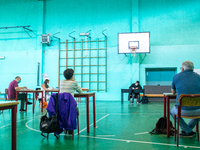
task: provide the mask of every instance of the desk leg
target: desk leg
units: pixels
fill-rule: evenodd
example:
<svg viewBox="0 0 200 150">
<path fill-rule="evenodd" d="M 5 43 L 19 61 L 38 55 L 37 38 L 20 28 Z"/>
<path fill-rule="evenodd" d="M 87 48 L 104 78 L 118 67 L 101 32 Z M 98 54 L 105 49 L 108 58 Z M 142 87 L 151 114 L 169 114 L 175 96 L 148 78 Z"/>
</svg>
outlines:
<svg viewBox="0 0 200 150">
<path fill-rule="evenodd" d="M 166 117 L 166 96 L 164 94 L 164 117 Z"/>
<path fill-rule="evenodd" d="M 87 107 L 86 109 L 87 113 L 86 111 L 87 115 L 87 133 L 89 133 L 89 97 L 87 95 L 87 99 L 86 106 Z"/>
<path fill-rule="evenodd" d="M 45 103 L 46 101 L 46 90 L 45 92 Z"/>
<path fill-rule="evenodd" d="M 16 90 L 16 101 L 18 101 L 18 92 Z M 17 110 L 17 105 L 16 108 Z"/>
<path fill-rule="evenodd" d="M 15 108 L 12 108 L 12 150 L 16 150 L 16 118 L 17 106 L 17 105 L 13 107 Z"/>
<path fill-rule="evenodd" d="M 169 122 L 170 118 L 169 109 L 170 104 L 169 97 L 167 97 L 167 137 L 170 137 L 169 130 Z"/>
<path fill-rule="evenodd" d="M 34 109 L 35 105 L 34 100 L 34 91 L 33 94 L 33 115 L 34 113 Z"/>
<path fill-rule="evenodd" d="M 27 107 L 28 97 L 28 93 L 26 93 L 26 102 L 25 100 L 26 108 L 26 113 L 27 111 Z"/>
<path fill-rule="evenodd" d="M 43 112 L 43 91 L 42 94 L 42 101 L 41 112 Z"/>
<path fill-rule="evenodd" d="M 121 92 L 121 104 L 123 104 L 123 92 Z"/>
<path fill-rule="evenodd" d="M 95 112 L 95 95 L 93 95 L 93 126 L 96 127 L 96 123 L 95 116 L 96 115 Z"/>
</svg>

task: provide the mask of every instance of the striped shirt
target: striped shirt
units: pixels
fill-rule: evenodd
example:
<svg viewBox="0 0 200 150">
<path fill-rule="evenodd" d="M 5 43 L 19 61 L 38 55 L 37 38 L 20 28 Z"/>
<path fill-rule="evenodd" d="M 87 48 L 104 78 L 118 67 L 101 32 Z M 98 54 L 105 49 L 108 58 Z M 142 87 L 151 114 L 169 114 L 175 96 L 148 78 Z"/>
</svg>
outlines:
<svg viewBox="0 0 200 150">
<path fill-rule="evenodd" d="M 71 81 L 61 80 L 60 83 L 60 93 L 65 93 L 63 92 L 71 93 L 71 94 L 74 98 L 74 93 L 75 89 L 78 93 L 82 93 L 82 90 L 78 85 L 76 81 Z"/>
</svg>

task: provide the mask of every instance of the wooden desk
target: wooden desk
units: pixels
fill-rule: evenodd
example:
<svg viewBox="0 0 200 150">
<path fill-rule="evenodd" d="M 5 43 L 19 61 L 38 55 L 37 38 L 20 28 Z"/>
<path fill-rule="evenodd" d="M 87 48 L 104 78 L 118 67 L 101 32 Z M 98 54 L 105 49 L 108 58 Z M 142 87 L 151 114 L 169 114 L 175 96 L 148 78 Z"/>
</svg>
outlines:
<svg viewBox="0 0 200 150">
<path fill-rule="evenodd" d="M 86 110 L 87 118 L 86 116 L 87 120 L 87 133 L 89 133 L 89 97 L 93 97 L 93 126 L 96 127 L 96 123 L 95 110 L 95 92 L 91 93 L 87 92 L 89 93 L 82 93 L 80 94 L 76 93 L 75 92 L 74 97 L 85 97 L 86 99 Z"/>
<path fill-rule="evenodd" d="M 52 92 L 59 93 L 59 89 L 54 89 L 50 90 L 45 90 L 45 93 L 44 98 L 46 103 L 46 94 L 47 92 L 51 92 L 52 94 Z"/>
<path fill-rule="evenodd" d="M 144 89 L 121 89 L 121 104 L 123 104 L 123 93 L 143 93 L 144 96 L 145 94 L 144 93 Z M 134 94 L 132 94 L 132 100 L 134 98 Z"/>
<path fill-rule="evenodd" d="M 19 92 L 24 93 L 33 93 L 33 104 L 32 102 L 33 108 L 33 112 L 34 114 L 35 101 L 35 97 L 34 96 L 36 92 L 36 94 L 41 92 L 42 94 L 42 99 L 43 97 L 43 91 L 41 90 L 16 90 L 16 102 L 18 99 L 18 93 L 21 93 Z M 41 108 L 41 112 L 43 112 L 43 108 L 42 106 Z M 26 112 L 27 110 L 27 101 L 26 103 Z M 42 101 L 42 105 L 43 107 L 43 99 Z"/>
<path fill-rule="evenodd" d="M 174 95 L 171 93 L 163 93 L 164 95 L 164 117 L 166 117 L 166 99 L 167 101 L 167 137 L 170 137 L 169 128 L 170 113 L 170 99 L 176 99 L 176 95 Z"/>
<path fill-rule="evenodd" d="M 20 103 L 16 101 L 0 101 L 0 110 L 11 109 L 12 109 L 12 126 L 11 130 L 12 134 L 12 142 L 11 144 L 12 150 L 16 150 L 16 119 L 17 105 Z M 1 142 L 3 141 L 2 139 Z"/>
</svg>

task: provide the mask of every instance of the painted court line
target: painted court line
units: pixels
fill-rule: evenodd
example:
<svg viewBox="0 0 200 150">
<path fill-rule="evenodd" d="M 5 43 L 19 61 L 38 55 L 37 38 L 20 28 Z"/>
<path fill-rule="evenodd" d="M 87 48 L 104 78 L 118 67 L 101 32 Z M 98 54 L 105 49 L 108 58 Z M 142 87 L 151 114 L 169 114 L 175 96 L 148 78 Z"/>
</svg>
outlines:
<svg viewBox="0 0 200 150">
<path fill-rule="evenodd" d="M 96 123 L 108 116 L 110 114 L 108 114 L 98 120 L 97 119 Z M 80 133 L 87 129 L 87 127 L 86 127 L 80 131 L 78 132 Z M 93 124 L 93 123 L 89 125 L 90 126 L 94 125 Z M 74 134 L 77 135 L 79 133 Z"/>
<path fill-rule="evenodd" d="M 108 138 L 95 137 L 91 136 L 79 135 L 79 137 L 85 137 L 90 138 L 101 139 L 105 140 L 118 141 L 130 143 L 133 142 L 134 143 L 138 143 L 147 144 L 156 145 L 171 146 L 175 147 L 178 145 L 174 144 L 170 144 L 162 143 L 149 142 L 143 141 L 129 140 L 120 139 Z M 194 148 L 199 149 L 200 147 L 194 146 L 183 145 L 179 145 L 179 147 L 190 148 Z"/>
<path fill-rule="evenodd" d="M 135 133 L 135 135 L 146 134 L 150 132 L 143 132 L 141 133 Z"/>
<path fill-rule="evenodd" d="M 32 128 L 27 125 L 28 123 L 34 120 L 35 119 L 32 119 L 28 121 L 25 123 L 25 126 L 29 129 L 37 132 L 41 132 L 42 131 L 38 130 Z M 108 114 L 98 120 L 97 119 L 96 123 L 108 116 L 110 114 Z M 80 133 L 84 131 L 86 128 L 87 130 L 87 127 L 78 132 Z M 92 123 L 90 126 L 92 126 L 94 124 Z M 59 134 L 62 135 L 66 135 L 64 134 Z M 77 135 L 79 133 L 74 134 Z"/>
<path fill-rule="evenodd" d="M 116 136 L 114 135 L 95 135 L 98 136 L 105 136 L 107 137 L 112 136 Z"/>
<path fill-rule="evenodd" d="M 33 118 L 33 117 L 30 118 L 22 119 L 18 121 L 15 122 L 20 122 L 26 120 Z M 7 126 L 11 125 L 11 122 L 10 124 L 6 124 L 6 125 L 0 127 L 0 129 Z"/>
</svg>

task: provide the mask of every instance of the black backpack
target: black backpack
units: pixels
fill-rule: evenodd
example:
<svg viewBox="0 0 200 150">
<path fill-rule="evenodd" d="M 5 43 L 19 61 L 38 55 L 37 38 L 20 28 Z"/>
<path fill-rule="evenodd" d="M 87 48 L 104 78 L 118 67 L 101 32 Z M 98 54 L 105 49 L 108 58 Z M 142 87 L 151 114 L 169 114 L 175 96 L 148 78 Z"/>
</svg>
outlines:
<svg viewBox="0 0 200 150">
<path fill-rule="evenodd" d="M 153 134 L 167 134 L 167 118 L 166 117 L 163 117 L 159 118 L 159 119 L 156 124 L 155 128 L 150 132 L 148 133 Z M 171 121 L 170 121 L 169 125 L 170 135 L 174 135 L 174 132 L 175 130 Z"/>
<path fill-rule="evenodd" d="M 41 135 L 45 137 L 46 137 L 43 133 L 47 133 L 47 138 L 48 138 L 48 134 L 51 133 L 55 132 L 54 133 L 54 137 L 55 135 L 57 139 L 58 138 L 55 133 L 57 130 L 58 132 L 60 128 L 59 123 L 57 118 L 58 112 L 58 92 L 56 95 L 55 105 L 56 107 L 56 113 L 55 115 L 48 118 L 47 116 L 47 112 L 44 116 L 41 117 L 40 126 L 40 130 L 42 131 Z"/>
<path fill-rule="evenodd" d="M 148 97 L 147 96 L 143 96 L 140 102 L 142 102 L 142 104 L 148 104 L 149 100 L 148 102 Z"/>
</svg>

